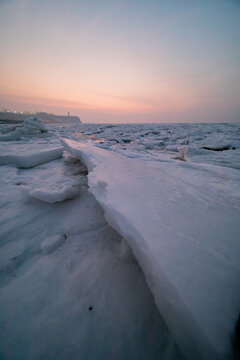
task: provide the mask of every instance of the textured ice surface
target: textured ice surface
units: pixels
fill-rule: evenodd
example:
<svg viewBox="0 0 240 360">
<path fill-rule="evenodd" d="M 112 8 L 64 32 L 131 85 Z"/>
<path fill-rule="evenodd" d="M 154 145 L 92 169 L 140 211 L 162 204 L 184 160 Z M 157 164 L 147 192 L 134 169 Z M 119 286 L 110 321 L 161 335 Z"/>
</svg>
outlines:
<svg viewBox="0 0 240 360">
<path fill-rule="evenodd" d="M 69 185 L 63 185 L 60 189 L 38 188 L 30 191 L 29 194 L 32 198 L 50 203 L 55 203 L 64 201 L 69 199 L 73 199 L 75 197 L 80 193 L 80 189 L 79 185 L 73 184 Z"/>
<path fill-rule="evenodd" d="M 0 155 L 0 165 L 2 165 L 11 164 L 17 166 L 19 168 L 29 168 L 34 167 L 39 165 L 56 159 L 61 157 L 64 150 L 60 147 L 55 147 L 57 148 L 45 149 L 37 151 L 32 150 L 32 151 L 22 155 L 16 154 L 8 154 L 8 153 Z"/>
<path fill-rule="evenodd" d="M 96 124 L 81 124 L 77 126 L 59 127 L 57 131 L 60 136 L 78 140 L 88 139 L 94 142 L 96 146 L 111 150 L 123 154 L 128 157 L 137 158 L 147 161 L 172 161 L 175 156 L 174 152 L 178 151 L 178 147 L 183 146 L 187 147 L 187 160 L 195 162 L 210 163 L 240 169 L 240 127 L 239 123 L 231 124 L 224 124 L 130 124 L 118 125 Z M 221 147 L 223 144 L 228 146 L 228 150 L 218 151 L 204 149 L 204 147 Z"/>
<path fill-rule="evenodd" d="M 37 117 L 32 117 L 24 120 L 25 121 L 21 124 L 11 125 L 2 125 L 0 128 L 0 133 L 3 135 L 0 135 L 0 141 L 10 141 L 19 140 L 25 137 L 49 137 L 53 135 L 47 131 L 49 130 L 45 127 L 45 122 L 41 119 Z"/>
<path fill-rule="evenodd" d="M 240 174 L 237 170 L 211 165 L 192 165 L 184 162 L 174 163 L 147 163 L 139 160 L 127 158 L 106 150 L 100 149 L 88 142 L 80 143 L 70 140 L 62 140 L 63 144 L 70 152 L 84 161 L 90 172 L 88 176 L 91 191 L 104 209 L 106 219 L 129 243 L 144 272 L 161 314 L 185 356 L 190 359 L 229 359 L 231 355 L 232 338 L 236 321 L 238 317 L 240 285 L 239 281 L 240 269 L 239 263 L 240 253 L 239 235 L 240 227 L 239 217 L 240 201 Z"/>
<path fill-rule="evenodd" d="M 240 167 L 239 124 L 163 124 L 101 125 L 92 124 L 58 125 L 47 125 L 53 136 L 45 138 L 46 132 L 18 134 L 16 141 L 0 141 L 0 155 L 30 155 L 61 147 L 57 135 L 77 140 L 90 139 L 95 145 L 126 156 L 120 161 L 112 152 L 101 152 L 94 158 L 98 165 L 91 166 L 88 150 L 85 159 L 91 171 L 89 181 L 92 191 L 105 209 L 105 215 L 110 223 L 119 230 L 120 234 L 109 227 L 97 202 L 87 189 L 86 167 L 74 157 L 65 153 L 58 159 L 27 169 L 6 165 L 0 166 L 1 187 L 0 192 L 0 357 L 4 359 L 86 359 L 90 360 L 121 359 L 181 359 L 174 339 L 181 345 L 186 359 L 217 358 L 231 359 L 231 345 L 239 310 L 239 241 L 235 240 L 239 232 L 239 171 Z M 81 188 L 81 194 L 72 200 L 50 203 L 31 198 L 28 193 L 44 189 L 47 199 L 55 192 L 68 187 Z M 67 240 L 47 256 L 40 251 L 44 240 L 65 233 Z M 158 305 L 158 312 L 135 256 L 141 265 Z M 11 125 L 2 132 L 5 137 L 15 131 Z M 176 158 L 184 154 L 185 162 Z M 229 148 L 217 151 L 223 144 Z"/>
<path fill-rule="evenodd" d="M 181 359 L 179 351 L 163 319 L 159 314 L 143 275 L 127 244 L 106 222 L 101 209 L 95 199 L 87 190 L 86 170 L 82 164 L 71 157 L 65 156 L 64 159 L 55 160 L 30 169 L 19 169 L 6 165 L 0 167 L 1 186 L 0 191 L 0 319 L 1 323 L 0 340 L 0 359 L 47 359 L 56 360 L 77 359 L 100 360 L 113 359 L 154 360 L 160 357 L 165 360 Z M 82 185 L 81 195 L 72 200 L 53 204 L 22 198 L 22 188 L 38 189 L 44 186 L 51 190 L 72 182 L 76 182 Z M 56 234 L 66 234 L 67 238 L 60 246 Z M 24 147 L 41 146 L 37 141 L 30 144 L 20 144 L 20 148 Z M 46 255 L 42 253 L 43 248 L 51 251 L 54 247 L 54 251 Z M 12 148 L 13 152 L 17 145 L 13 143 Z"/>
</svg>

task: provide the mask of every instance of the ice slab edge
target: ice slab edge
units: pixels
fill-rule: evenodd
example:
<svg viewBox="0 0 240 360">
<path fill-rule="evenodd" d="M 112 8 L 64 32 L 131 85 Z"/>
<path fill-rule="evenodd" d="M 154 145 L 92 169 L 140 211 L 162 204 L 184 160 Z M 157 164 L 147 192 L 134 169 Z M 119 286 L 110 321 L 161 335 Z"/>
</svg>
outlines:
<svg viewBox="0 0 240 360">
<path fill-rule="evenodd" d="M 221 256 L 204 248 L 198 240 L 191 241 L 189 233 L 191 229 L 191 220 L 183 218 L 185 233 L 181 233 L 176 226 L 171 227 L 171 221 L 176 222 L 176 205 L 171 206 L 166 200 L 184 189 L 178 186 L 179 180 L 169 182 L 169 174 L 156 172 L 153 167 L 142 162 L 126 158 L 118 154 L 96 147 L 89 142 L 80 143 L 66 139 L 60 139 L 64 148 L 83 161 L 88 168 L 89 172 L 88 178 L 91 191 L 104 210 L 106 219 L 129 243 L 143 271 L 161 314 L 174 337 L 185 358 L 190 359 L 231 359 L 231 331 L 238 312 L 238 300 L 231 301 L 239 291 L 239 272 L 232 264 L 225 262 Z M 195 216 L 200 226 L 196 229 L 201 239 L 201 228 L 206 225 L 205 208 L 200 205 Z M 223 218 L 220 213 L 220 220 L 224 222 L 223 228 L 236 225 L 236 213 L 233 213 L 233 223 L 229 223 L 229 218 Z M 218 236 L 214 225 L 209 224 L 209 238 Z M 215 209 L 209 208 L 207 218 L 216 216 Z M 200 201 L 192 199 L 192 211 Z M 156 215 L 156 207 L 151 205 L 157 202 L 159 217 Z M 221 273 L 219 278 L 215 277 L 216 270 Z M 181 206 L 183 212 L 189 201 Z M 166 224 L 166 217 L 170 220 Z"/>
<path fill-rule="evenodd" d="M 51 149 L 36 151 L 38 152 L 33 152 L 29 154 L 21 155 L 0 155 L 0 165 L 12 164 L 19 168 L 29 168 L 37 166 L 51 161 L 57 159 L 61 157 L 63 152 L 63 148 L 61 147 L 56 147 Z"/>
</svg>

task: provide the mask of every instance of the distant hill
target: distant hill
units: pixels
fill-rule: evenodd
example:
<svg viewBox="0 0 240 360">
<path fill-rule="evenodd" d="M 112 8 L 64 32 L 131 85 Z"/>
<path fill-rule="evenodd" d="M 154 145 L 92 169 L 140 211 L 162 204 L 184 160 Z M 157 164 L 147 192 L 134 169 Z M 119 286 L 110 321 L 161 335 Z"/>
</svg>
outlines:
<svg viewBox="0 0 240 360">
<path fill-rule="evenodd" d="M 43 112 L 36 113 L 37 116 L 44 120 L 51 123 L 52 122 L 62 122 L 77 123 L 81 123 L 81 121 L 79 117 L 77 116 L 73 116 L 67 115 L 69 116 L 59 115 L 51 114 L 44 112 Z"/>
<path fill-rule="evenodd" d="M 77 116 L 73 116 L 67 115 L 69 116 L 51 114 L 44 112 L 33 113 L 29 113 L 25 112 L 26 113 L 21 113 L 5 111 L 1 111 L 0 114 L 0 122 L 6 122 L 10 123 L 21 122 L 27 118 L 36 116 L 47 122 L 52 123 L 81 123 L 81 119 Z"/>
</svg>

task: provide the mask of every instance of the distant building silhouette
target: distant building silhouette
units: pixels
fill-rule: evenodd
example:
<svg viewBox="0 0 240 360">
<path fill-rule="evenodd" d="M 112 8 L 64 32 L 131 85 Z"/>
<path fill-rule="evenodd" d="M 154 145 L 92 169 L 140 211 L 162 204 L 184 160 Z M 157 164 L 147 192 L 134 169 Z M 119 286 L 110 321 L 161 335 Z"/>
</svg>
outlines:
<svg viewBox="0 0 240 360">
<path fill-rule="evenodd" d="M 44 112 L 38 112 L 40 113 L 36 113 L 36 117 L 37 116 L 44 120 L 51 122 L 66 122 L 77 123 L 81 123 L 81 121 L 79 117 L 77 116 L 70 116 L 70 114 L 68 111 L 68 116 L 59 115 L 51 114 Z"/>
</svg>

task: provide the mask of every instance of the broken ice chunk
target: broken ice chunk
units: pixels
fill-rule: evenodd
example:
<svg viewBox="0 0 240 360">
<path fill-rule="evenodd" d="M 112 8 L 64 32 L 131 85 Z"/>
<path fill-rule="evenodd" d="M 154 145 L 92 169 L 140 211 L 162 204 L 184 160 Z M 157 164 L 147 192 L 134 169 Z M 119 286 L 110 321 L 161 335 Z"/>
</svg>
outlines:
<svg viewBox="0 0 240 360">
<path fill-rule="evenodd" d="M 64 234 L 56 234 L 58 235 L 51 236 L 44 239 L 41 245 L 41 251 L 43 255 L 49 254 L 53 252 L 59 247 L 63 244 L 66 239 L 66 235 Z"/>
<path fill-rule="evenodd" d="M 63 152 L 63 148 L 61 147 L 58 147 L 54 148 L 41 150 L 37 152 L 32 152 L 28 154 L 21 155 L 15 154 L 14 155 L 10 154 L 6 154 L 0 155 L 0 165 L 12 164 L 19 168 L 29 168 L 37 166 L 51 161 L 57 159 L 61 157 Z"/>
<path fill-rule="evenodd" d="M 66 185 L 58 189 L 39 188 L 34 190 L 30 191 L 29 195 L 33 198 L 39 200 L 49 203 L 53 203 L 60 202 L 71 199 L 75 198 L 80 192 L 80 187 L 81 186 L 73 184 L 75 185 L 70 184 L 72 185 Z"/>
</svg>

